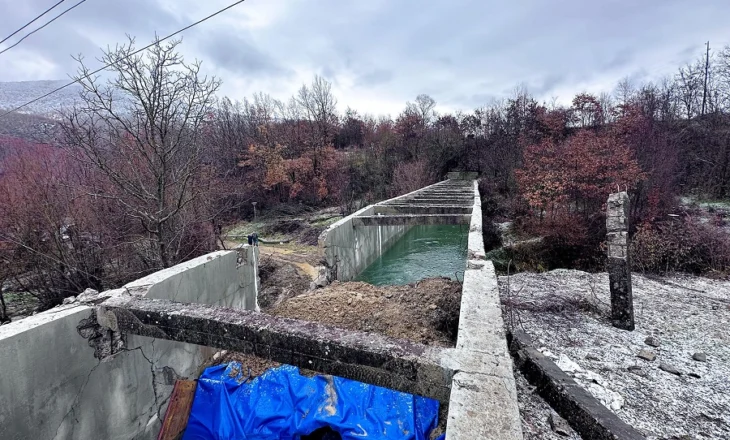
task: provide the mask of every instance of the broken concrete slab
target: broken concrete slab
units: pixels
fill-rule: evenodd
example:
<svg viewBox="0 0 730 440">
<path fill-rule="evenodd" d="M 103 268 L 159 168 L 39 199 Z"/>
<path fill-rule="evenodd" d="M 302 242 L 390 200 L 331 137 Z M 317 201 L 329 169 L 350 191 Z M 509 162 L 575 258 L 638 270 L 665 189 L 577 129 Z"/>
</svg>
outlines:
<svg viewBox="0 0 730 440">
<path fill-rule="evenodd" d="M 644 435 L 624 422 L 614 413 L 603 405 L 592 395 L 578 384 L 547 357 L 534 348 L 530 337 L 522 331 L 514 330 L 510 334 L 510 349 L 517 365 L 529 382 L 536 386 L 539 393 L 583 438 L 602 440 L 645 440 Z"/>
<path fill-rule="evenodd" d="M 114 315 L 115 319 L 108 320 L 113 331 L 201 345 L 239 352 L 376 385 L 446 401 L 449 395 L 453 371 L 441 365 L 442 349 L 370 333 L 348 331 L 316 323 L 276 317 L 262 313 L 218 307 L 132 297 L 119 297 L 111 299 L 97 307 L 97 315 L 104 316 Z"/>
</svg>

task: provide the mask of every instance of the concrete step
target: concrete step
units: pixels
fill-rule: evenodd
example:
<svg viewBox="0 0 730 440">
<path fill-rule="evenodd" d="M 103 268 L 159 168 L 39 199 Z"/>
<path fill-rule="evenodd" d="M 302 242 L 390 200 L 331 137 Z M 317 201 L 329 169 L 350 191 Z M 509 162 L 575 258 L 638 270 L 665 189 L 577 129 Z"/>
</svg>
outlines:
<svg viewBox="0 0 730 440">
<path fill-rule="evenodd" d="M 472 197 L 473 199 L 473 194 L 467 192 L 461 191 L 455 191 L 451 192 L 443 191 L 426 191 L 413 194 L 413 196 L 419 195 L 419 196 L 423 195 L 436 196 L 455 196 Z"/>
<path fill-rule="evenodd" d="M 408 197 L 410 198 L 400 199 L 400 201 L 404 201 L 409 203 L 416 202 L 420 204 L 474 204 L 474 198 L 450 197 Z"/>
<path fill-rule="evenodd" d="M 403 214 L 401 215 L 388 215 L 358 216 L 353 218 L 352 221 L 353 226 L 385 226 L 408 225 L 457 225 L 462 224 L 469 225 L 471 218 L 471 214 Z"/>
<path fill-rule="evenodd" d="M 384 205 L 374 205 L 374 214 L 381 214 L 390 215 L 399 214 L 471 214 L 472 210 L 472 206 L 449 204 L 388 204 Z"/>
</svg>

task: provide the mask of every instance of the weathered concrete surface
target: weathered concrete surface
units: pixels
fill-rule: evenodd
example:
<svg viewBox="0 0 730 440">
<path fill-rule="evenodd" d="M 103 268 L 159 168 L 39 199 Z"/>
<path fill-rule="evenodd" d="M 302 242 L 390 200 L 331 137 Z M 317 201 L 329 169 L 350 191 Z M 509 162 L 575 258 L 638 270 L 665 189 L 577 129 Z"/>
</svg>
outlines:
<svg viewBox="0 0 730 440">
<path fill-rule="evenodd" d="M 418 225 L 450 225 L 469 224 L 471 218 L 471 214 L 397 214 L 395 215 L 380 215 L 360 216 L 353 218 L 353 224 L 355 227 L 362 226 L 384 226 L 405 225 L 409 226 Z"/>
<path fill-rule="evenodd" d="M 609 195 L 607 203 L 607 217 L 606 221 L 607 231 L 608 256 L 607 267 L 610 281 L 611 301 L 611 320 L 615 327 L 631 331 L 635 329 L 632 288 L 630 264 L 628 230 L 629 226 L 629 196 L 625 191 Z"/>
<path fill-rule="evenodd" d="M 460 368 L 453 378 L 447 425 L 447 439 L 522 439 L 521 421 L 517 401 L 516 387 L 512 369 L 512 361 L 509 355 L 499 301 L 497 279 L 491 261 L 471 260 L 465 273 L 456 350 L 463 359 L 468 359 L 469 368 Z"/>
<path fill-rule="evenodd" d="M 492 262 L 485 259 L 482 231 L 481 200 L 476 180 L 472 182 L 473 206 L 468 239 L 468 259 L 463 282 L 456 352 L 463 363 L 456 368 L 452 383 L 447 426 L 447 439 L 507 439 L 522 440 L 522 424 L 518 407 L 516 386 L 503 323 L 497 278 Z"/>
<path fill-rule="evenodd" d="M 629 332 L 614 327 L 605 319 L 610 313 L 610 292 L 607 274 L 560 269 L 545 273 L 521 273 L 499 279 L 503 300 L 516 309 L 514 313 L 519 316 L 519 329 L 528 333 L 535 342 L 534 346 L 625 422 L 652 439 L 730 439 L 730 350 L 728 342 L 730 323 L 730 281 L 726 281 L 683 275 L 645 277 L 633 272 L 633 292 L 637 310 L 635 331 Z M 648 361 L 636 355 L 647 349 L 656 355 L 655 361 Z M 661 369 L 663 363 L 682 371 L 682 377 L 671 374 Z M 699 351 L 707 353 L 707 362 L 697 362 L 692 355 Z M 659 341 L 659 348 L 647 344 L 648 336 Z"/>
<path fill-rule="evenodd" d="M 624 422 L 559 368 L 556 364 L 532 347 L 532 342 L 529 336 L 520 330 L 515 330 L 510 336 L 510 348 L 517 361 L 518 366 L 528 380 L 537 387 L 537 392 L 584 438 L 600 440 L 642 440 L 646 438 L 638 431 Z"/>
<path fill-rule="evenodd" d="M 405 203 L 401 204 L 375 205 L 375 209 L 374 214 L 386 214 L 384 215 L 393 214 L 471 214 L 472 208 L 471 206 L 467 206 L 450 204 L 409 204 Z"/>
<path fill-rule="evenodd" d="M 348 331 L 317 323 L 277 317 L 261 313 L 218 307 L 139 298 L 126 295 L 109 299 L 97 307 L 97 315 L 104 318 L 112 331 L 191 343 L 248 354 L 325 373 L 447 401 L 453 372 L 441 365 L 442 349 L 371 333 Z"/>
<path fill-rule="evenodd" d="M 77 332 L 78 324 L 92 315 L 94 308 L 78 301 L 0 327 L 0 438 L 12 440 L 39 439 L 156 439 L 166 403 L 176 378 L 197 377 L 200 365 L 214 353 L 211 348 L 127 334 L 124 348 L 101 362 L 94 357 L 94 350 Z M 240 307 L 245 306 L 244 291 L 237 271 L 235 251 L 212 254 L 156 274 L 117 290 L 115 294 L 127 293 L 141 296 L 150 295 L 161 297 L 165 294 L 179 298 L 199 298 L 206 301 Z M 221 289 L 205 287 L 201 280 L 217 285 Z M 195 284 L 203 293 L 197 294 L 193 287 L 185 286 L 189 282 Z"/>
<path fill-rule="evenodd" d="M 411 226 L 402 225 L 378 227 L 355 227 L 354 218 L 360 215 L 370 215 L 375 211 L 372 205 L 362 209 L 332 225 L 320 235 L 319 246 L 324 248 L 328 280 L 348 281 L 352 279 L 373 262 L 386 250 L 406 233 Z"/>
<path fill-rule="evenodd" d="M 468 246 L 467 265 L 469 265 L 469 260 L 481 260 L 485 259 L 486 254 L 485 252 L 482 225 L 481 200 L 478 188 L 478 184 L 475 180 L 473 183 L 473 203 L 472 212 L 468 237 Z"/>
<path fill-rule="evenodd" d="M 166 299 L 183 302 L 211 304 L 255 310 L 257 306 L 256 301 L 256 265 L 258 257 L 258 247 L 245 245 L 240 247 L 237 251 L 219 251 L 207 254 L 131 282 L 123 287 L 130 293 L 152 299 Z"/>
<path fill-rule="evenodd" d="M 68 439 L 103 438 L 107 439 L 156 438 L 158 421 L 167 397 L 165 393 L 179 375 L 195 375 L 204 354 L 188 344 L 176 344 L 132 336 L 127 339 L 129 349 L 102 362 L 94 358 L 93 351 L 76 332 L 77 323 L 90 314 L 92 308 L 85 306 L 67 305 L 22 320 L 0 328 L 0 438 L 12 440 L 31 439 Z"/>
</svg>

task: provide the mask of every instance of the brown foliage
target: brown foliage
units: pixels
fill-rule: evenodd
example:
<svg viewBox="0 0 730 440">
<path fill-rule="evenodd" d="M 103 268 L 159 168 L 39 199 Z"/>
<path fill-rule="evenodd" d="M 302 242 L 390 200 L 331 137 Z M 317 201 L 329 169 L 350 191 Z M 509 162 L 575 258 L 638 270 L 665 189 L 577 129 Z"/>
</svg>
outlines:
<svg viewBox="0 0 730 440">
<path fill-rule="evenodd" d="M 562 143 L 547 140 L 528 146 L 524 153 L 524 167 L 515 173 L 520 186 L 522 195 L 541 218 L 554 216 L 558 212 L 581 212 L 589 215 L 597 211 L 610 193 L 619 190 L 632 190 L 644 177 L 632 151 L 616 137 L 583 129 Z"/>
<path fill-rule="evenodd" d="M 653 273 L 685 272 L 699 274 L 713 274 L 717 276 L 727 276 L 730 271 L 730 234 L 725 230 L 711 224 L 703 224 L 688 216 L 682 218 L 676 218 L 672 220 L 640 225 L 632 239 L 631 247 L 632 265 L 635 270 Z"/>
<path fill-rule="evenodd" d="M 391 191 L 394 196 L 405 194 L 424 187 L 433 182 L 434 180 L 429 171 L 426 161 L 421 160 L 419 161 L 401 163 L 396 166 L 393 172 L 393 182 Z"/>
</svg>

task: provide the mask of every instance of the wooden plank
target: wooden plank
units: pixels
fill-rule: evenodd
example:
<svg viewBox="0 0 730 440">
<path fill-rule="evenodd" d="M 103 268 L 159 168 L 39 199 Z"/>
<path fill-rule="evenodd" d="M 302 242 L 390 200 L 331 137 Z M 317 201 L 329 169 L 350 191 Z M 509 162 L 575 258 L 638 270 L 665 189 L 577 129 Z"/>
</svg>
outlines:
<svg viewBox="0 0 730 440">
<path fill-rule="evenodd" d="M 174 387 L 158 438 L 158 440 L 177 440 L 181 438 L 187 425 L 188 420 L 194 398 L 197 382 L 192 380 L 177 380 Z"/>
</svg>

